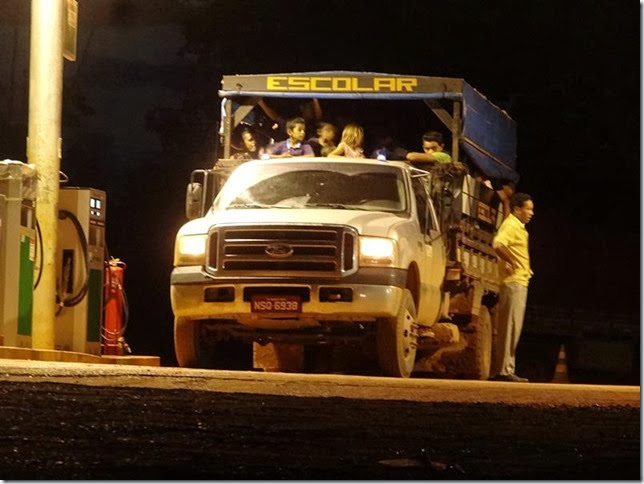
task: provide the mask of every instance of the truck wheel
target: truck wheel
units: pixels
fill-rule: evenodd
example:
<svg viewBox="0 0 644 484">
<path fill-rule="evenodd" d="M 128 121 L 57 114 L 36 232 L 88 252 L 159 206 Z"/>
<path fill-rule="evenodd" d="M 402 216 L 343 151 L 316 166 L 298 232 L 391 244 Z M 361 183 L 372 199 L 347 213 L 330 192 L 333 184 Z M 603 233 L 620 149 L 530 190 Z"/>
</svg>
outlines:
<svg viewBox="0 0 644 484">
<path fill-rule="evenodd" d="M 417 349 L 416 309 L 410 290 L 405 290 L 400 310 L 396 317 L 377 320 L 377 349 L 379 364 L 382 371 L 389 376 L 406 378 L 410 376 L 414 367 Z"/>
<path fill-rule="evenodd" d="M 175 318 L 174 333 L 175 356 L 180 367 L 212 369 L 241 370 L 251 370 L 253 357 L 252 344 L 238 341 L 210 341 L 198 332 L 201 321 L 182 317 Z"/>
<path fill-rule="evenodd" d="M 175 356 L 180 367 L 197 367 L 196 335 L 197 322 L 184 317 L 176 317 L 174 324 L 174 340 Z"/>
<path fill-rule="evenodd" d="M 470 379 L 483 380 L 487 380 L 490 375 L 492 352 L 492 328 L 490 315 L 487 307 L 481 305 L 480 314 L 473 320 L 474 332 L 466 335 L 468 346 L 465 353 L 466 365 L 465 376 Z"/>
</svg>

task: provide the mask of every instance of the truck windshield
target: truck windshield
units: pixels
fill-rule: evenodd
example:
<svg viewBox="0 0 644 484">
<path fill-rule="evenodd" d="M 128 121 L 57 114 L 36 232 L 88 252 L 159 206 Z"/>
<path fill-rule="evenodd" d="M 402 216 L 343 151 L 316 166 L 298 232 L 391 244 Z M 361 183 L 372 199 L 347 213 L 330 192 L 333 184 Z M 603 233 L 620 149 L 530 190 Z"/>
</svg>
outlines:
<svg viewBox="0 0 644 484">
<path fill-rule="evenodd" d="M 400 168 L 383 164 L 368 164 L 339 162 L 335 161 L 321 162 L 295 162 L 245 163 L 236 169 L 224 186 L 214 203 L 216 209 L 273 208 L 325 208 L 393 212 L 402 212 L 407 210 L 407 200 L 403 173 Z"/>
</svg>

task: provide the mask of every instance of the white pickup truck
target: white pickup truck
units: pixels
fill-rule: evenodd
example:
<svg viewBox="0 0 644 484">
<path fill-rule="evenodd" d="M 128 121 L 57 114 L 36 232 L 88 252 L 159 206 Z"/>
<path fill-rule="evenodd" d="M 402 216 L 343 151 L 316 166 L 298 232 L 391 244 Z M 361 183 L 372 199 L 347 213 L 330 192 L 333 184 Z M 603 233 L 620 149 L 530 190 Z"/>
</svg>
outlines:
<svg viewBox="0 0 644 484">
<path fill-rule="evenodd" d="M 446 167 L 420 171 L 406 162 L 306 157 L 235 162 L 229 178 L 217 170 L 228 161 L 230 132 L 235 116 L 227 103 L 225 126 L 224 158 L 211 170 L 201 170 L 216 179 L 217 195 L 213 203 L 205 186 L 190 183 L 186 210 L 192 219 L 177 234 L 171 283 L 171 299 L 175 320 L 175 352 L 180 366 L 217 367 L 221 357 L 236 359 L 241 351 L 248 362 L 256 360 L 258 348 L 265 346 L 310 348 L 364 342 L 366 348 L 375 348 L 380 369 L 387 376 L 408 377 L 413 372 L 424 373 L 447 372 L 456 376 L 481 379 L 488 377 L 493 343 L 492 317 L 498 291 L 497 265 L 491 241 L 501 218 L 493 191 L 469 176 Z M 257 94 L 255 84 L 247 95 Z M 236 82 L 237 93 L 244 93 Z"/>
<path fill-rule="evenodd" d="M 431 200 L 426 195 L 421 206 L 413 193 L 425 191 L 422 180 L 427 177 L 405 163 L 395 162 L 296 158 L 284 160 L 263 160 L 244 163 L 234 171 L 205 217 L 191 221 L 182 227 L 177 237 L 172 284 L 172 302 L 177 321 L 177 334 L 187 333 L 187 338 L 178 337 L 177 354 L 181 365 L 197 364 L 194 332 L 198 320 L 216 320 L 213 330 L 233 337 L 248 328 L 270 331 L 289 330 L 282 336 L 292 342 L 305 341 L 310 329 L 335 328 L 336 332 L 355 332 L 357 328 L 373 325 L 377 328 L 378 354 L 383 370 L 390 374 L 409 376 L 415 361 L 419 325 L 430 327 L 438 320 L 442 301 L 442 286 L 446 264 L 444 244 Z"/>
</svg>

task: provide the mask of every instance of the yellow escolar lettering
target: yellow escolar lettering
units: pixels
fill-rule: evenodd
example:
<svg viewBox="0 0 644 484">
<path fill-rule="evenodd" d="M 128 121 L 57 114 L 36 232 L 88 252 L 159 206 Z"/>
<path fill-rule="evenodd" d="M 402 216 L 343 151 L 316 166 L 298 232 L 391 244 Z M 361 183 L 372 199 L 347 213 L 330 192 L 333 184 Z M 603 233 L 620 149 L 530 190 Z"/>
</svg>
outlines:
<svg viewBox="0 0 644 484">
<path fill-rule="evenodd" d="M 352 91 L 361 92 L 371 92 L 374 90 L 373 86 L 366 87 L 360 86 L 360 78 L 351 78 L 352 82 Z"/>
<path fill-rule="evenodd" d="M 395 82 L 395 78 L 374 78 L 374 91 L 385 91 L 394 92 L 396 87 Z"/>
<path fill-rule="evenodd" d="M 302 91 L 311 91 L 310 82 L 310 78 L 306 77 L 289 77 L 288 80 L 289 90 Z"/>
<path fill-rule="evenodd" d="M 409 92 L 413 92 L 419 81 L 415 78 L 396 78 L 396 91 L 400 92 L 404 91 Z"/>
<path fill-rule="evenodd" d="M 288 87 L 282 82 L 288 79 L 287 77 L 283 76 L 269 76 L 267 79 L 267 90 L 276 90 L 283 91 L 288 90 Z"/>
<path fill-rule="evenodd" d="M 332 91 L 351 91 L 351 78 L 332 78 Z"/>
<path fill-rule="evenodd" d="M 418 85 L 418 79 L 414 78 L 394 77 L 318 77 L 296 76 L 267 76 L 266 89 L 270 91 L 301 91 L 324 92 L 414 92 Z"/>
<path fill-rule="evenodd" d="M 311 90 L 316 91 L 332 91 L 331 82 L 331 78 L 327 77 L 311 77 Z"/>
</svg>

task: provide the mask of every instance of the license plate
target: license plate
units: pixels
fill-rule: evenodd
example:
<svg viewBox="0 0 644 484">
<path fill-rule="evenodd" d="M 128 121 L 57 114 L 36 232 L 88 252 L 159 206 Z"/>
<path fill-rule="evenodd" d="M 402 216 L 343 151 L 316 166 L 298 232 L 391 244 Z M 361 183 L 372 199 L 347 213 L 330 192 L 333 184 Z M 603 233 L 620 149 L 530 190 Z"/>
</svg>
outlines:
<svg viewBox="0 0 644 484">
<path fill-rule="evenodd" d="M 301 300 L 299 296 L 287 295 L 282 296 L 260 295 L 256 295 L 251 298 L 251 311 L 258 313 L 286 313 L 301 312 Z"/>
</svg>

